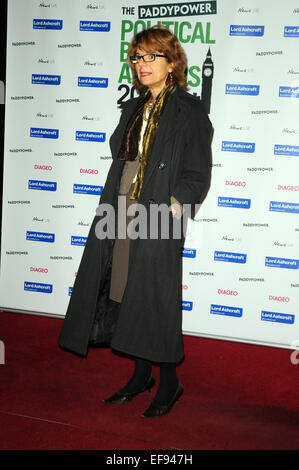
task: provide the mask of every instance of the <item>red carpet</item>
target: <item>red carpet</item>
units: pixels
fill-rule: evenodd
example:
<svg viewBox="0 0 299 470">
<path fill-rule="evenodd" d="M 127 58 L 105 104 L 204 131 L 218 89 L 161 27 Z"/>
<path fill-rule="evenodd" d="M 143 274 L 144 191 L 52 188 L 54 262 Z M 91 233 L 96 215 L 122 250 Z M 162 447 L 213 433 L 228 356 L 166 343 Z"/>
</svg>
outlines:
<svg viewBox="0 0 299 470">
<path fill-rule="evenodd" d="M 185 392 L 170 414 L 157 419 L 144 419 L 139 416 L 146 409 L 157 386 L 152 390 L 152 394 L 144 393 L 128 405 L 106 405 L 101 400 L 125 384 L 131 373 L 133 364 L 130 360 L 114 353 L 109 349 L 91 349 L 87 359 L 78 357 L 62 350 L 57 346 L 57 337 L 62 323 L 61 319 L 0 312 L 0 339 L 5 345 L 5 364 L 0 365 L 0 446 L 1 450 L 100 450 L 268 450 L 294 450 L 299 448 L 299 390 L 298 383 L 299 367 L 290 362 L 291 351 L 287 350 L 193 337 L 184 337 L 186 359 L 178 368 L 178 375 L 185 388 Z M 155 366 L 153 375 L 159 380 L 158 370 Z"/>
</svg>

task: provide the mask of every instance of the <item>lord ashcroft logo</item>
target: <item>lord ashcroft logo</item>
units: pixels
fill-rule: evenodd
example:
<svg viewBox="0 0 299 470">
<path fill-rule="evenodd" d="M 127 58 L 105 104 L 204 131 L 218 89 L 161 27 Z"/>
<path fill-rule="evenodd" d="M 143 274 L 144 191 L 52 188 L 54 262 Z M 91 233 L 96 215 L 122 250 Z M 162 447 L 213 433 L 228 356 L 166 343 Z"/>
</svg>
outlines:
<svg viewBox="0 0 299 470">
<path fill-rule="evenodd" d="M 236 263 L 245 264 L 247 259 L 247 254 L 229 252 L 219 251 L 215 251 L 214 254 L 214 261 L 219 261 Z"/>
<path fill-rule="evenodd" d="M 46 293 L 51 294 L 53 290 L 53 285 L 51 284 L 40 283 L 34 282 L 25 281 L 24 284 L 24 290 L 27 291 L 38 292 L 42 293 Z"/>
<path fill-rule="evenodd" d="M 194 2 L 172 3 L 164 4 L 146 5 L 142 5 L 138 7 L 138 11 L 139 19 L 171 17 L 197 16 L 202 15 L 216 14 L 216 1 L 202 1 L 198 2 Z"/>
<path fill-rule="evenodd" d="M 182 308 L 183 310 L 192 311 L 193 307 L 193 302 L 189 301 L 182 301 Z"/>
<path fill-rule="evenodd" d="M 33 241 L 43 242 L 54 243 L 55 241 L 55 234 L 51 233 L 29 231 L 26 232 L 26 240 Z"/>
<path fill-rule="evenodd" d="M 284 37 L 299 37 L 299 26 L 285 26 L 284 29 Z"/>
<path fill-rule="evenodd" d="M 255 151 L 255 143 L 249 142 L 228 141 L 222 141 L 222 145 L 221 150 L 224 151 L 237 152 L 254 153 Z"/>
<path fill-rule="evenodd" d="M 243 84 L 226 84 L 225 94 L 236 95 L 248 95 L 255 96 L 259 95 L 260 87 L 259 85 Z"/>
<path fill-rule="evenodd" d="M 80 21 L 80 31 L 85 31 L 104 32 L 109 32 L 110 30 L 111 23 L 108 21 Z"/>
<path fill-rule="evenodd" d="M 299 203 L 284 202 L 276 201 L 270 201 L 269 211 L 279 212 L 297 213 L 299 213 Z"/>
<path fill-rule="evenodd" d="M 80 184 L 74 184 L 73 187 L 73 193 L 78 194 L 89 194 L 100 195 L 102 194 L 103 186 L 88 185 Z"/>
<path fill-rule="evenodd" d="M 293 324 L 295 320 L 295 315 L 268 311 L 261 311 L 261 320 L 264 321 L 278 322 L 281 323 Z"/>
<path fill-rule="evenodd" d="M 76 140 L 78 141 L 82 141 L 101 142 L 105 142 L 106 134 L 102 132 L 96 132 L 80 131 L 76 131 Z"/>
<path fill-rule="evenodd" d="M 63 20 L 47 19 L 33 19 L 33 29 L 45 29 L 58 30 L 62 30 L 63 26 Z"/>
<path fill-rule="evenodd" d="M 233 36 L 263 36 L 264 34 L 264 26 L 248 25 L 230 25 L 230 35 Z"/>
<path fill-rule="evenodd" d="M 243 309 L 238 307 L 227 306 L 223 305 L 219 305 L 211 304 L 210 313 L 213 314 L 223 315 L 237 317 L 242 317 L 243 311 Z"/>
<path fill-rule="evenodd" d="M 108 86 L 108 78 L 93 77 L 89 77 L 79 76 L 78 79 L 78 86 L 83 87 L 92 87 L 107 88 Z"/>
<path fill-rule="evenodd" d="M 57 189 L 57 182 L 46 181 L 36 180 L 29 180 L 28 183 L 28 189 L 33 190 L 52 191 L 56 191 Z"/>
<path fill-rule="evenodd" d="M 32 84 L 36 84 L 53 85 L 60 85 L 61 81 L 61 76 L 59 75 L 48 75 L 32 74 Z"/>
<path fill-rule="evenodd" d="M 87 238 L 88 237 L 76 236 L 71 236 L 71 245 L 80 246 L 85 246 Z"/>
<path fill-rule="evenodd" d="M 57 185 L 56 181 L 48 181 L 32 180 L 28 180 L 28 189 L 33 189 L 41 191 L 56 191 L 57 189 Z"/>
<path fill-rule="evenodd" d="M 295 259 L 279 258 L 266 256 L 265 261 L 265 266 L 279 268 L 295 269 L 295 270 L 299 269 L 299 260 Z"/>
<path fill-rule="evenodd" d="M 296 156 L 299 156 L 299 146 L 291 145 L 274 144 L 274 155 Z"/>
<path fill-rule="evenodd" d="M 30 137 L 37 138 L 43 138 L 58 139 L 59 135 L 59 131 L 58 129 L 38 128 L 33 127 L 31 128 L 30 129 Z"/>
<path fill-rule="evenodd" d="M 221 207 L 229 207 L 236 208 L 249 209 L 251 205 L 251 200 L 249 199 L 242 198 L 222 197 L 218 197 L 218 206 Z"/>
<path fill-rule="evenodd" d="M 294 87 L 288 86 L 280 86 L 279 89 L 279 97 L 292 98 L 299 98 L 299 88 L 298 86 Z"/>
<path fill-rule="evenodd" d="M 182 251 L 182 257 L 195 258 L 196 256 L 196 249 L 188 248 L 183 248 Z"/>
</svg>

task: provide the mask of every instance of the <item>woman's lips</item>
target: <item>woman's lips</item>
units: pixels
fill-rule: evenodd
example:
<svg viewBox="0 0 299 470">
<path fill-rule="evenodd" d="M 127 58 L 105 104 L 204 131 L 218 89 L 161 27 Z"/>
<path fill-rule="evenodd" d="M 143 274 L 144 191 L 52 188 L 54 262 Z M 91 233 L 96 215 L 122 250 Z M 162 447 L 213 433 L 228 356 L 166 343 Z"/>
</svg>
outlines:
<svg viewBox="0 0 299 470">
<path fill-rule="evenodd" d="M 140 72 L 139 74 L 141 79 L 142 78 L 149 76 L 150 74 L 151 76 L 151 72 Z"/>
</svg>

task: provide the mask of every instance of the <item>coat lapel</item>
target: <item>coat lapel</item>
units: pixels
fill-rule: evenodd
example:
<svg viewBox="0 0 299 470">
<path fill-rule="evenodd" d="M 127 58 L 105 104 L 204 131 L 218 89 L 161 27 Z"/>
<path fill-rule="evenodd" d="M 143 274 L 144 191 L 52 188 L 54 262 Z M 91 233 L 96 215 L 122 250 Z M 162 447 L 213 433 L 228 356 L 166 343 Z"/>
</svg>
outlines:
<svg viewBox="0 0 299 470">
<path fill-rule="evenodd" d="M 144 189 L 148 183 L 154 170 L 156 165 L 160 163 L 160 149 L 164 146 L 169 144 L 176 133 L 179 125 L 179 120 L 180 116 L 179 109 L 177 101 L 177 91 L 175 91 L 169 100 L 163 113 L 160 120 L 155 140 L 153 147 L 152 152 L 148 165 L 144 178 L 143 183 L 141 190 L 140 197 Z"/>
<path fill-rule="evenodd" d="M 127 101 L 124 105 L 120 121 L 118 125 L 113 133 L 110 138 L 110 146 L 112 154 L 113 159 L 117 158 L 118 153 L 120 148 L 127 124 L 135 108 L 138 99 Z"/>
</svg>

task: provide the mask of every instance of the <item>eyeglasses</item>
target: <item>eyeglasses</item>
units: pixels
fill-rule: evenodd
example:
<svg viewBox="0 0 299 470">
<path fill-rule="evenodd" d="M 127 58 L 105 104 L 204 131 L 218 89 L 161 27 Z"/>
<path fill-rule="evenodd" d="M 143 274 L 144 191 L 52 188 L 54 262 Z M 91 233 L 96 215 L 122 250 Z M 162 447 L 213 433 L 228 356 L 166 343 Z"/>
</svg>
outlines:
<svg viewBox="0 0 299 470">
<path fill-rule="evenodd" d="M 168 56 L 159 54 L 153 53 L 151 54 L 140 55 L 136 54 L 135 56 L 130 56 L 130 60 L 132 64 L 136 64 L 141 59 L 143 59 L 144 62 L 151 62 L 155 61 L 156 57 L 162 57 L 166 58 Z"/>
</svg>

